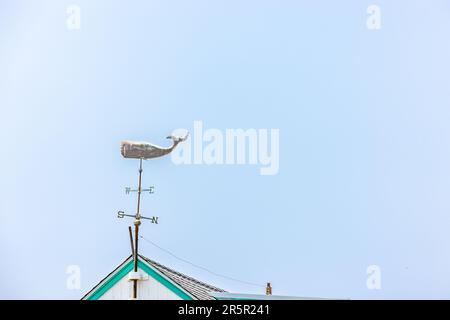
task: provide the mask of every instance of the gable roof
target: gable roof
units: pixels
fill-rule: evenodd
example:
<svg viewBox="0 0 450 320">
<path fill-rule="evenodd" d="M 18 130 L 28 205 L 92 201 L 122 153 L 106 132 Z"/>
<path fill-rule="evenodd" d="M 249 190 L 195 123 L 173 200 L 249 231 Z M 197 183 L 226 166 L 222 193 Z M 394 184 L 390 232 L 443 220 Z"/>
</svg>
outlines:
<svg viewBox="0 0 450 320">
<path fill-rule="evenodd" d="M 215 298 L 210 295 L 209 292 L 226 292 L 226 291 L 198 280 L 169 268 L 143 256 L 139 256 L 143 259 L 149 264 L 163 274 L 176 283 L 182 288 L 199 300 L 215 300 Z"/>
<path fill-rule="evenodd" d="M 142 269 L 152 277 L 172 291 L 183 299 L 187 300 L 216 300 L 213 296 L 209 295 L 209 292 L 227 292 L 221 289 L 205 283 L 176 271 L 143 256 L 139 255 L 138 263 L 140 268 Z M 132 262 L 134 257 L 130 256 L 123 262 L 106 277 L 85 295 L 82 299 L 85 300 L 95 300 L 99 298 L 115 284 L 132 270 L 133 265 Z"/>
</svg>

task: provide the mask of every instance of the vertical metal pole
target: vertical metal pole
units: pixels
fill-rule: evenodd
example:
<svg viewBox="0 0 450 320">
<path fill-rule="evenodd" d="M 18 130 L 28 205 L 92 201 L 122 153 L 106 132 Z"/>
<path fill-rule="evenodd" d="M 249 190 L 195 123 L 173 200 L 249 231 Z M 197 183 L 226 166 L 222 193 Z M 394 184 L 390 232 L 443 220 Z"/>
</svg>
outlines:
<svg viewBox="0 0 450 320">
<path fill-rule="evenodd" d="M 132 256 L 133 256 L 133 262 L 134 260 L 134 253 L 135 255 L 134 246 L 132 232 L 132 227 L 130 226 L 128 227 L 129 231 L 130 241 Z"/>
<path fill-rule="evenodd" d="M 135 252 L 134 245 L 133 241 L 132 228 L 131 226 L 128 227 L 129 231 L 130 241 L 132 255 L 133 257 L 133 261 L 135 261 L 136 257 Z M 137 287 L 136 280 L 133 280 L 133 289 L 132 298 L 135 299 L 136 299 L 137 295 Z"/>
<path fill-rule="evenodd" d="M 138 188 L 138 192 L 137 210 L 134 223 L 135 227 L 135 238 L 134 245 L 135 243 L 134 258 L 134 272 L 138 272 L 138 243 L 139 235 L 138 237 L 139 232 L 140 218 L 141 218 L 140 213 L 140 202 L 142 187 L 141 183 L 142 181 L 142 170 L 143 172 L 142 165 L 142 157 L 140 160 L 139 175 Z M 133 280 L 133 299 L 137 299 L 137 280 Z"/>
<path fill-rule="evenodd" d="M 141 188 L 142 174 L 143 171 L 142 166 L 142 157 L 140 160 L 139 176 L 138 187 L 138 197 L 137 208 L 136 219 L 140 219 L 140 202 L 142 187 Z"/>
<path fill-rule="evenodd" d="M 138 258 L 138 233 L 139 227 L 136 223 L 135 226 L 135 245 L 134 264 L 134 272 L 137 272 Z M 137 288 L 138 284 L 136 279 L 134 280 L 133 281 L 133 299 L 137 299 Z M 136 221 L 138 221 L 137 219 Z"/>
</svg>

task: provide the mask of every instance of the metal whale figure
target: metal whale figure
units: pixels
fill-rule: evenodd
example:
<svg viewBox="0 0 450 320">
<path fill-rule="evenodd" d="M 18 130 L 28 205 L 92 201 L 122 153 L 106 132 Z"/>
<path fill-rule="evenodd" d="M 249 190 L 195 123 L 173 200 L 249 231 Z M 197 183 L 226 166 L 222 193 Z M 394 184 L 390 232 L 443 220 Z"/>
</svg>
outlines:
<svg viewBox="0 0 450 320">
<path fill-rule="evenodd" d="M 141 159 L 146 160 L 154 158 L 161 157 L 168 154 L 172 152 L 178 144 L 184 141 L 189 137 L 189 132 L 186 136 L 182 137 L 178 137 L 170 135 L 166 138 L 173 140 L 173 145 L 167 148 L 158 146 L 147 142 L 139 141 L 121 141 L 121 153 L 124 158 Z"/>
</svg>

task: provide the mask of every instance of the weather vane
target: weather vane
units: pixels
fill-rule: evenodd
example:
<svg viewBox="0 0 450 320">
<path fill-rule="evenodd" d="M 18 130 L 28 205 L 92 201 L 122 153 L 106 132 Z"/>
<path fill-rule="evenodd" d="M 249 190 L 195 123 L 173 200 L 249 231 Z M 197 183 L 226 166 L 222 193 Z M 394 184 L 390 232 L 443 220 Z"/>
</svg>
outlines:
<svg viewBox="0 0 450 320">
<path fill-rule="evenodd" d="M 139 227 L 141 223 L 141 219 L 146 219 L 151 221 L 151 223 L 158 224 L 158 217 L 146 217 L 142 216 L 140 211 L 141 195 L 142 192 L 148 192 L 153 195 L 154 191 L 154 186 L 144 189 L 142 187 L 143 160 L 147 160 L 157 158 L 171 153 L 176 147 L 180 143 L 186 140 L 189 134 L 183 137 L 176 137 L 171 135 L 166 138 L 173 140 L 173 145 L 167 148 L 161 147 L 147 142 L 127 141 L 121 141 L 121 153 L 124 158 L 135 159 L 140 160 L 138 185 L 137 189 L 133 189 L 130 187 L 125 188 L 126 194 L 137 192 L 137 209 L 135 215 L 126 214 L 122 211 L 118 211 L 117 218 L 133 217 L 135 229 L 134 236 L 134 244 L 131 231 L 131 227 L 129 227 L 131 244 L 133 255 L 134 265 L 133 290 L 132 298 L 137 300 L 137 280 L 140 278 L 137 276 L 138 268 L 138 239 Z"/>
</svg>

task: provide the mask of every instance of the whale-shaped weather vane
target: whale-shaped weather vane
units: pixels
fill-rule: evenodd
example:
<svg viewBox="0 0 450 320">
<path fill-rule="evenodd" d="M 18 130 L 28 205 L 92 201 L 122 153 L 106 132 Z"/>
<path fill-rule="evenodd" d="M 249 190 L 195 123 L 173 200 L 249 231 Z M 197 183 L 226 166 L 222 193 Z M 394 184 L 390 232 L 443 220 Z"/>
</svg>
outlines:
<svg viewBox="0 0 450 320">
<path fill-rule="evenodd" d="M 141 159 L 146 160 L 163 156 L 168 154 L 172 152 L 176 147 L 180 143 L 184 141 L 189 137 L 189 133 L 183 137 L 179 137 L 171 135 L 166 138 L 168 139 L 172 139 L 173 145 L 167 148 L 158 146 L 147 142 L 137 141 L 121 141 L 121 153 L 124 158 Z"/>
<path fill-rule="evenodd" d="M 141 218 L 149 220 L 153 223 L 158 224 L 158 217 L 146 217 L 141 215 L 140 208 L 141 193 L 146 192 L 153 193 L 154 188 L 142 189 L 142 162 L 145 160 L 161 157 L 171 153 L 176 147 L 180 143 L 184 141 L 188 138 L 189 134 L 188 132 L 184 137 L 179 137 L 171 135 L 166 138 L 172 139 L 173 143 L 171 147 L 161 147 L 147 142 L 135 141 L 121 141 L 121 153 L 124 158 L 136 159 L 140 160 L 139 175 L 138 185 L 137 189 L 133 189 L 130 187 L 125 188 L 127 195 L 131 192 L 137 192 L 137 209 L 135 215 L 126 214 L 122 211 L 118 211 L 117 218 L 133 217 L 135 229 L 134 236 L 134 242 L 131 227 L 129 229 L 132 250 L 134 263 L 133 273 L 129 277 L 133 282 L 133 288 L 132 299 L 137 299 L 137 292 L 138 288 L 137 281 L 142 279 L 138 273 L 138 251 L 139 227 L 141 223 Z"/>
</svg>

